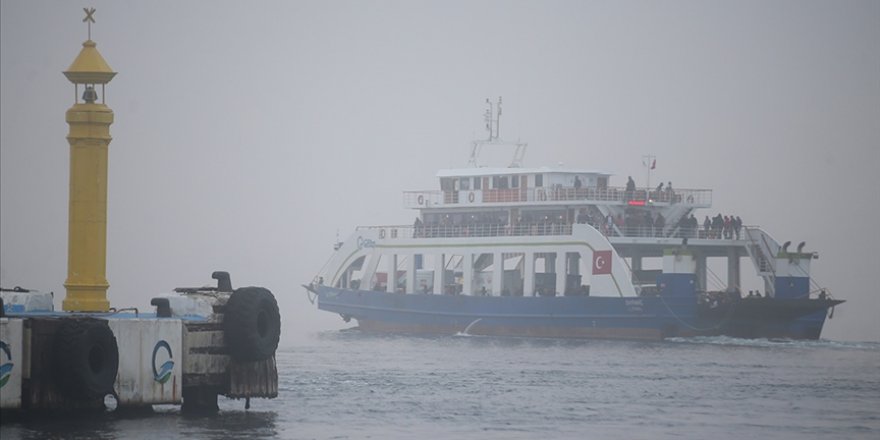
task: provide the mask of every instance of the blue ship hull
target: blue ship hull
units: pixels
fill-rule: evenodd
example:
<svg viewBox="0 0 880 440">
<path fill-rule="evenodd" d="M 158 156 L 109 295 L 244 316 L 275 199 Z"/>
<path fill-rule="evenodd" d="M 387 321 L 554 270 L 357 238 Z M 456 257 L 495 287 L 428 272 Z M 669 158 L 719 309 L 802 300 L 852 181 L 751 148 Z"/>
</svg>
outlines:
<svg viewBox="0 0 880 440">
<path fill-rule="evenodd" d="M 459 334 L 534 337 L 555 337 L 633 339 L 657 339 L 694 334 L 687 323 L 694 321 L 696 305 L 692 298 L 633 298 L 577 296 L 567 297 L 515 297 L 406 294 L 341 289 L 317 286 L 319 309 L 340 314 L 345 319 L 356 319 L 361 329 L 369 331 L 434 334 Z"/>
<path fill-rule="evenodd" d="M 460 334 L 525 337 L 584 338 L 656 340 L 675 336 L 722 335 L 751 338 L 819 339 L 827 309 L 838 302 L 830 300 L 764 300 L 738 299 L 721 307 L 711 308 L 697 305 L 695 296 L 657 296 L 632 298 L 576 296 L 550 297 L 530 297 L 406 294 L 333 288 L 326 286 L 314 286 L 310 289 L 317 293 L 319 309 L 339 314 L 346 320 L 355 319 L 363 331 L 420 334 Z"/>
</svg>

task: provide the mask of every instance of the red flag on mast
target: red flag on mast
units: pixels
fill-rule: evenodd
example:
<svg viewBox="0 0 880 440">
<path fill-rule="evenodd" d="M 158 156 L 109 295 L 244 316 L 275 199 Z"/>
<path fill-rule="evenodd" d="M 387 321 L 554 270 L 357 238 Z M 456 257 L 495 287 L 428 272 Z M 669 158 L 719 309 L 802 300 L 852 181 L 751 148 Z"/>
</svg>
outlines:
<svg viewBox="0 0 880 440">
<path fill-rule="evenodd" d="M 650 169 L 655 169 L 656 165 L 656 159 L 653 159 Z"/>
</svg>

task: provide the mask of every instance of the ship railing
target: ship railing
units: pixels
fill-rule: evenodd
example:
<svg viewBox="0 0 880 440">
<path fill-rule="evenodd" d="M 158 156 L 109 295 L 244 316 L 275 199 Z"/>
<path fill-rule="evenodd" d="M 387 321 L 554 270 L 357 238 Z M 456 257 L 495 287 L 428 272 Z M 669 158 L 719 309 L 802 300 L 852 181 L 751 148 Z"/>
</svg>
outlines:
<svg viewBox="0 0 880 440">
<path fill-rule="evenodd" d="M 615 227 L 610 227 L 603 224 L 591 225 L 607 236 L 612 237 L 659 238 L 717 239 L 720 240 L 749 241 L 742 228 L 738 236 L 734 230 L 727 235 L 720 231 L 705 230 L 702 226 L 695 228 L 689 226 L 669 225 L 665 225 L 661 227 L 644 226 L 644 225 L 637 226 L 615 225 Z"/>
<path fill-rule="evenodd" d="M 683 227 L 672 227 L 668 226 L 660 227 L 615 225 L 613 227 L 603 224 L 597 224 L 592 226 L 605 235 L 609 237 L 644 238 L 699 238 L 699 234 L 689 228 Z"/>
<path fill-rule="evenodd" d="M 377 230 L 381 238 L 395 239 L 402 238 L 436 238 L 469 237 L 526 236 L 571 235 L 572 225 L 553 223 L 534 223 L 511 225 L 485 223 L 485 224 L 449 225 L 429 224 L 407 225 L 359 226 L 356 230 Z M 590 224 L 600 232 L 609 237 L 630 238 L 676 238 L 742 241 L 749 241 L 743 230 L 737 235 L 734 230 L 728 235 L 703 229 L 702 227 L 694 228 L 683 226 L 667 226 L 661 227 L 616 225 L 612 227 L 603 223 Z"/>
<path fill-rule="evenodd" d="M 492 224 L 446 225 L 428 224 L 416 225 L 360 226 L 356 230 L 378 230 L 379 236 L 386 239 L 423 238 L 481 237 L 516 236 L 538 236 L 561 235 L 571 235 L 573 226 L 569 225 L 550 223 L 537 223 L 535 224 L 522 224 L 514 225 Z"/>
<path fill-rule="evenodd" d="M 676 189 L 672 191 L 661 191 L 638 189 L 629 191 L 622 187 L 592 188 L 594 187 L 581 188 L 550 186 L 551 187 L 466 190 L 442 191 L 437 190 L 415 191 L 404 191 L 403 196 L 403 204 L 405 208 L 427 208 L 441 206 L 491 205 L 497 203 L 534 203 L 588 201 L 603 203 L 638 205 L 678 205 L 698 207 L 710 207 L 712 202 L 712 191 L 705 189 Z"/>
</svg>

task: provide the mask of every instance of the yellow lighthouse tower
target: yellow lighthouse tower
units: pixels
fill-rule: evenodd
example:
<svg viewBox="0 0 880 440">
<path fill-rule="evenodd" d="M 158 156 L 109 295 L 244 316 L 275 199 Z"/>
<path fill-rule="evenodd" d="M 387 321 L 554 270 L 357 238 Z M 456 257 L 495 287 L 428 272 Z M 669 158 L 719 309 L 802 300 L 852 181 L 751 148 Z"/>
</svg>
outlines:
<svg viewBox="0 0 880 440">
<path fill-rule="evenodd" d="M 106 311 L 110 308 L 106 293 L 109 286 L 106 276 L 106 223 L 107 201 L 108 148 L 111 138 L 109 128 L 114 118 L 112 110 L 105 105 L 104 87 L 115 75 L 90 38 L 90 27 L 95 9 L 86 9 L 86 17 L 83 21 L 89 24 L 89 38 L 83 44 L 79 54 L 64 74 L 75 86 L 75 103 L 66 113 L 66 120 L 69 125 L 70 163 L 69 226 L 68 251 L 68 273 L 65 283 L 66 295 L 61 307 L 66 311 Z M 97 85 L 101 86 L 100 104 L 98 98 Z M 84 86 L 80 102 L 80 85 Z"/>
</svg>

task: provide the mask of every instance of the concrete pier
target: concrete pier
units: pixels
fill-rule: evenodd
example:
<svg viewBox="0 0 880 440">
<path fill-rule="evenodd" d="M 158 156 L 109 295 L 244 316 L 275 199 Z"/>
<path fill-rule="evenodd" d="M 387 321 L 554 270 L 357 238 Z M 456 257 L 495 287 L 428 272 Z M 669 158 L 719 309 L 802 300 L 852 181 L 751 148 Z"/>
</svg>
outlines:
<svg viewBox="0 0 880 440">
<path fill-rule="evenodd" d="M 280 336 L 280 313 L 273 294 L 260 286 L 233 289 L 227 272 L 214 272 L 217 288 L 183 289 L 151 300 L 157 311 L 144 313 L 134 308 L 112 310 L 107 296 L 106 251 L 109 128 L 115 116 L 103 101 L 104 86 L 116 75 L 97 50 L 95 42 L 89 39 L 64 75 L 74 84 L 75 102 L 65 115 L 69 128 L 70 159 L 68 272 L 61 312 L 54 310 L 53 294 L 17 289 L 0 291 L 0 405 L 4 419 L 12 409 L 25 412 L 54 411 L 100 411 L 118 408 L 142 408 L 157 404 L 182 404 L 187 409 L 215 411 L 218 394 L 237 398 L 276 397 L 278 389 L 275 355 Z M 93 22 L 94 9 L 87 9 L 86 21 Z"/>
</svg>

